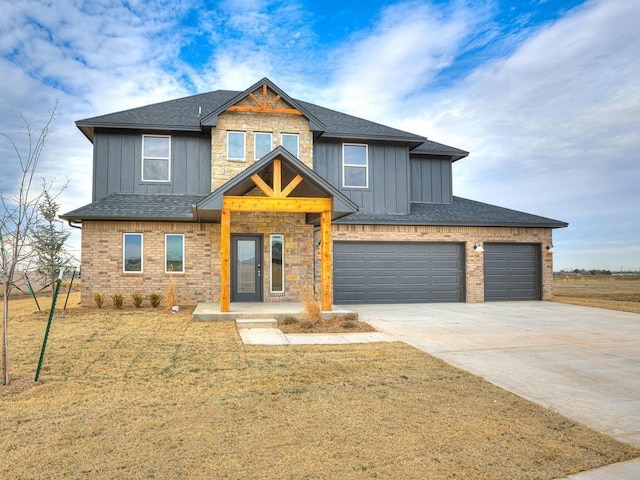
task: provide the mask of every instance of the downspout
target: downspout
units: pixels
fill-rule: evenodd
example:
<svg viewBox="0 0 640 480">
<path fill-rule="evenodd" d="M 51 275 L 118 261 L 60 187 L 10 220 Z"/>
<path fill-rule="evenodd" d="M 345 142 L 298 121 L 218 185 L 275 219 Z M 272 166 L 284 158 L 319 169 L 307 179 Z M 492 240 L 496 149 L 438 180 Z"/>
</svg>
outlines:
<svg viewBox="0 0 640 480">
<path fill-rule="evenodd" d="M 74 221 L 72 220 L 68 220 L 68 222 L 69 226 L 73 228 L 82 229 L 82 223 L 80 222 L 75 222 L 78 224 L 76 225 L 73 224 Z"/>
</svg>

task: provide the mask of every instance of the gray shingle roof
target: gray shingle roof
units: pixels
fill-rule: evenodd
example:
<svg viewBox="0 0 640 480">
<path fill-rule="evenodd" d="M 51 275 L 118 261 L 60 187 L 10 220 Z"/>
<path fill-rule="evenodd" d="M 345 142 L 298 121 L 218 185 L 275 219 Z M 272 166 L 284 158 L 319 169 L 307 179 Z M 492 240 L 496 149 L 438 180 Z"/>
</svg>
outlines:
<svg viewBox="0 0 640 480">
<path fill-rule="evenodd" d="M 462 198 L 454 196 L 451 204 L 434 204 L 411 203 L 410 215 L 370 214 L 361 212 L 355 213 L 336 221 L 335 223 L 346 224 L 392 224 L 415 225 L 465 226 L 526 227 L 561 228 L 568 226 L 565 222 Z"/>
<path fill-rule="evenodd" d="M 208 116 L 242 93 L 238 91 L 219 90 L 200 94 L 99 116 L 78 120 L 75 125 L 92 141 L 94 128 L 115 128 L 148 130 L 202 131 L 205 127 L 200 123 Z M 299 100 L 292 99 L 296 102 L 326 127 L 322 135 L 326 137 L 346 139 L 363 139 L 408 142 L 416 146 L 425 141 L 425 137 L 390 127 L 374 122 Z M 453 153 L 462 151 L 455 149 Z"/>
<path fill-rule="evenodd" d="M 453 157 L 454 161 L 465 157 L 469 155 L 469 152 L 429 140 L 426 141 L 409 151 L 411 155 L 441 155 Z"/>
<path fill-rule="evenodd" d="M 539 216 L 458 197 L 453 197 L 453 204 L 428 204 L 412 203 L 410 215 L 370 214 L 359 212 L 335 221 L 341 224 L 390 224 L 413 225 L 530 227 L 558 228 L 567 227 L 567 223 Z M 138 220 L 161 221 L 194 221 L 192 206 L 208 197 L 204 195 L 123 194 L 113 194 L 105 198 L 67 213 L 60 217 L 66 220 L 78 221 L 87 220 Z"/>
<path fill-rule="evenodd" d="M 131 194 L 113 194 L 105 198 L 62 215 L 62 219 L 75 221 L 90 220 L 128 220 L 173 221 L 194 221 L 192 206 L 207 196 L 203 195 L 132 194 Z"/>
</svg>

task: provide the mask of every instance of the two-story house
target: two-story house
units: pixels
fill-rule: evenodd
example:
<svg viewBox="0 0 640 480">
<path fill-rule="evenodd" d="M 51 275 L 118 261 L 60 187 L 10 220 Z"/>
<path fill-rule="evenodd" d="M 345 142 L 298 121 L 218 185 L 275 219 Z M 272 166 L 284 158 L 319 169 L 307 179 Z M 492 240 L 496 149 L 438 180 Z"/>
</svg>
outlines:
<svg viewBox="0 0 640 480">
<path fill-rule="evenodd" d="M 73 225 L 82 227 L 82 302 L 91 305 L 95 293 L 165 293 L 170 276 L 181 304 L 218 301 L 222 311 L 228 311 L 230 302 L 296 302 L 315 292 L 326 312 L 333 304 L 425 302 L 479 302 L 493 300 L 542 300 L 552 296 L 552 229 L 568 226 L 563 222 L 457 197 L 452 192 L 452 164 L 469 153 L 409 133 L 292 98 L 266 77 L 242 92 L 220 90 L 78 121 L 77 126 L 93 144 L 93 202 L 61 216 Z"/>
</svg>

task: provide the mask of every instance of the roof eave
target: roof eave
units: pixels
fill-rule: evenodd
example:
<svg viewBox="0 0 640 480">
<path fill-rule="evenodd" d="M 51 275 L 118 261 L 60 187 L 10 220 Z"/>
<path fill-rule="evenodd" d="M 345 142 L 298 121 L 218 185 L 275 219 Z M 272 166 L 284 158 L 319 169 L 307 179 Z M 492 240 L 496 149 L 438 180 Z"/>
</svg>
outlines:
<svg viewBox="0 0 640 480">
<path fill-rule="evenodd" d="M 561 222 L 547 223 L 506 222 L 471 222 L 462 221 L 458 222 L 454 221 L 423 221 L 413 220 L 403 221 L 402 219 L 394 220 L 386 220 L 350 219 L 348 217 L 338 220 L 338 223 L 356 225 L 393 225 L 428 226 L 481 227 L 504 227 L 527 228 L 564 228 L 568 227 L 568 223 Z"/>
<path fill-rule="evenodd" d="M 324 138 L 331 138 L 347 140 L 369 140 L 373 141 L 396 142 L 408 143 L 418 145 L 424 142 L 424 138 L 416 136 L 400 136 L 382 135 L 360 134 L 333 132 L 328 132 L 324 131 L 320 136 Z"/>
</svg>

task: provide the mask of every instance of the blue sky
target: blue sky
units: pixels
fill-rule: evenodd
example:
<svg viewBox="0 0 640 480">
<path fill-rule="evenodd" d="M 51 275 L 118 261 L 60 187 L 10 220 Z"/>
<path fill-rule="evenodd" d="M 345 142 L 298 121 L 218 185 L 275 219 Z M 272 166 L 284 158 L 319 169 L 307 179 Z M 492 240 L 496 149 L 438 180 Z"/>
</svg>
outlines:
<svg viewBox="0 0 640 480">
<path fill-rule="evenodd" d="M 142 0 L 21 0 L 3 3 L 0 21 L 0 131 L 22 141 L 20 113 L 37 127 L 58 98 L 59 107 L 54 129 L 42 158 L 40 174 L 61 184 L 67 177 L 70 182 L 62 197 L 62 212 L 91 202 L 91 145 L 75 127 L 75 120 L 216 89 L 243 90 L 266 75 L 291 96 L 416 133 L 471 152 L 470 156 L 454 164 L 454 195 L 567 221 L 570 227 L 554 231 L 555 268 L 640 268 L 640 163 L 637 156 L 640 151 L 640 37 L 637 33 L 640 3 L 626 0 L 444 1 L 308 1 L 230 0 L 226 1 Z M 16 159 L 6 141 L 0 140 L 0 186 L 6 193 L 15 185 Z M 79 235 L 74 231 L 73 246 L 78 251 Z"/>
</svg>

